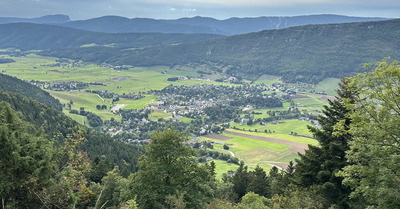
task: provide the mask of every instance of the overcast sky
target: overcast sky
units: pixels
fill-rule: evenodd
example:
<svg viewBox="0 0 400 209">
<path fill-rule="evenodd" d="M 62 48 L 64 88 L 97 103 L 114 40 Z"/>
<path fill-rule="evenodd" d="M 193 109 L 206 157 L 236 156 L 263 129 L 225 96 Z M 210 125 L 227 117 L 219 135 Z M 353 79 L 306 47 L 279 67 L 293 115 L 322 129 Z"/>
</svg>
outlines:
<svg viewBox="0 0 400 209">
<path fill-rule="evenodd" d="M 116 15 L 131 18 L 138 17 L 142 17 L 162 19 L 174 19 L 182 17 L 204 16 L 220 19 L 226 19 L 232 17 L 282 16 L 290 16 L 316 14 L 336 14 L 352 16 L 398 18 L 400 13 L 400 0 L 0 0 L 0 17 L 37 17 L 52 14 L 62 14 L 69 15 L 72 20 L 86 19 L 108 15 Z"/>
</svg>

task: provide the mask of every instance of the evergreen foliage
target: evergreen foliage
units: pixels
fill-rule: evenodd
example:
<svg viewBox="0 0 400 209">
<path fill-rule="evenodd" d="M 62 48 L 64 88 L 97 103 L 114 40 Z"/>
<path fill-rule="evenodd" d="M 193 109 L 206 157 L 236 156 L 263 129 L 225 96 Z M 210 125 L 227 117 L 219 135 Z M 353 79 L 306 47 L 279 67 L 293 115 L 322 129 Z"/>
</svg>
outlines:
<svg viewBox="0 0 400 209">
<path fill-rule="evenodd" d="M 4 102 L 0 102 L 0 194 L 3 206 L 7 206 L 7 208 L 36 208 L 40 207 L 41 203 L 35 196 L 35 192 L 51 184 L 51 178 L 56 168 L 56 163 L 54 158 L 55 154 L 51 143 L 45 138 L 41 129 L 36 133 L 32 132 L 31 125 L 19 119 L 15 111 L 11 109 L 10 105 Z"/>
<path fill-rule="evenodd" d="M 39 101 L 57 110 L 61 111 L 62 109 L 62 105 L 58 100 L 53 97 L 47 92 L 43 90 L 36 86 L 30 84 L 15 77 L 9 76 L 4 74 L 0 74 L 0 89 L 11 92 L 18 93 Z"/>
<path fill-rule="evenodd" d="M 299 154 L 300 158 L 296 162 L 294 178 L 292 182 L 300 187 L 307 188 L 313 186 L 323 199 L 320 200 L 326 208 L 335 205 L 342 208 L 346 208 L 350 206 L 348 197 L 351 191 L 350 188 L 342 184 L 343 178 L 336 176 L 337 172 L 344 168 L 348 163 L 345 155 L 349 148 L 348 144 L 352 138 L 351 134 L 347 133 L 351 122 L 350 117 L 350 111 L 344 106 L 344 100 L 350 103 L 354 102 L 355 94 L 349 90 L 349 83 L 343 79 L 339 85 L 340 89 L 336 90 L 338 95 L 335 100 L 329 100 L 329 106 L 324 106 L 323 114 L 317 119 L 322 128 L 318 129 L 314 127 L 309 127 L 315 138 L 319 142 L 319 146 L 309 145 L 309 149 L 305 151 L 305 154 Z M 337 132 L 336 127 L 338 123 L 342 124 L 343 134 L 339 135 L 334 133 Z"/>
<path fill-rule="evenodd" d="M 129 171 L 133 171 L 137 169 L 136 164 L 138 159 L 143 152 L 143 148 L 138 145 L 132 145 L 117 141 L 113 139 L 109 136 L 95 131 L 91 129 L 78 124 L 77 122 L 60 112 L 41 103 L 24 96 L 0 90 L 0 100 L 10 104 L 11 108 L 17 111 L 21 119 L 32 124 L 34 129 L 43 128 L 46 138 L 53 139 L 57 146 L 62 146 L 66 137 L 81 130 L 86 138 L 87 140 L 80 148 L 87 151 L 90 158 L 93 159 L 97 156 L 101 156 L 103 155 L 109 160 L 112 165 L 118 165 L 121 170 L 126 169 Z"/>
</svg>

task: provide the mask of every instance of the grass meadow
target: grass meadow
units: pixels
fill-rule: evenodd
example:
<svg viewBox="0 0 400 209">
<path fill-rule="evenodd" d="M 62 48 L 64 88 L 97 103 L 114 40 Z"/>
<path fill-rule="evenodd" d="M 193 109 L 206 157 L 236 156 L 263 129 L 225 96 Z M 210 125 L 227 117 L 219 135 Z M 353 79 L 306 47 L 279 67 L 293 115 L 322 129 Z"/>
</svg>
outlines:
<svg viewBox="0 0 400 209">
<path fill-rule="evenodd" d="M 172 115 L 171 113 L 157 112 L 151 112 L 153 113 L 149 114 L 149 119 L 153 121 L 158 121 L 158 119 L 163 118 L 171 117 Z"/>
<path fill-rule="evenodd" d="M 255 132 L 256 128 L 258 133 L 259 132 L 265 133 L 265 130 L 269 131 L 270 129 L 271 133 L 279 134 L 290 134 L 291 132 L 295 132 L 302 135 L 306 135 L 311 136 L 311 134 L 308 129 L 307 126 L 312 124 L 309 122 L 296 119 L 291 119 L 289 120 L 280 120 L 284 123 L 274 124 L 270 123 L 269 125 L 261 125 L 257 123 L 253 123 L 252 125 L 247 125 L 245 122 L 242 126 L 238 123 L 232 122 L 230 123 L 230 127 L 236 127 L 236 128 L 241 130 Z"/>
<path fill-rule="evenodd" d="M 50 94 L 57 99 L 63 104 L 67 104 L 71 101 L 73 101 L 71 108 L 79 111 L 81 107 L 84 107 L 85 111 L 93 112 L 95 114 L 99 116 L 104 120 L 110 120 L 112 116 L 115 119 L 119 121 L 121 120 L 121 116 L 112 113 L 109 109 L 105 110 L 98 110 L 95 105 L 105 105 L 109 108 L 112 103 L 105 102 L 99 98 L 96 94 L 85 92 L 73 91 L 67 92 L 53 91 L 49 91 Z M 77 119 L 76 114 L 70 114 L 68 109 L 64 107 L 64 112 L 73 119 Z M 81 122 L 81 118 L 75 121 Z"/>
<path fill-rule="evenodd" d="M 335 91 L 335 90 L 339 88 L 338 85 L 338 84 L 340 81 L 340 79 L 336 78 L 327 78 L 317 84 L 315 87 L 315 91 L 323 91 L 327 94 L 331 96 L 335 96 L 337 95 Z"/>
<path fill-rule="evenodd" d="M 145 97 L 138 100 L 133 100 L 121 98 L 117 103 L 120 104 L 126 104 L 128 105 L 123 108 L 121 109 L 141 109 L 147 106 L 148 104 L 153 103 L 157 101 L 158 96 L 154 95 L 144 95 Z"/>
</svg>

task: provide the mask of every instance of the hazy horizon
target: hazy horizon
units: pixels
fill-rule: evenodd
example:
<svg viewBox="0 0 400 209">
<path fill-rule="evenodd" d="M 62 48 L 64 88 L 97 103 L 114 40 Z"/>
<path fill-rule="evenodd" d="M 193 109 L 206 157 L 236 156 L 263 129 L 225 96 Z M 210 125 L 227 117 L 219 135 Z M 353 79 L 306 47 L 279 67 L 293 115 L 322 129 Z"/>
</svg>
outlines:
<svg viewBox="0 0 400 209">
<path fill-rule="evenodd" d="M 370 0 L 293 0 L 272 0 L 268 1 L 256 0 L 202 0 L 173 0 L 166 2 L 158 0 L 91 0 L 0 0 L 0 16 L 5 17 L 33 18 L 47 15 L 60 14 L 68 15 L 73 20 L 82 20 L 105 16 L 120 16 L 130 18 L 178 19 L 178 18 L 199 16 L 215 18 L 220 20 L 238 17 L 283 16 L 298 16 L 307 15 L 330 14 L 360 17 L 369 17 L 398 18 L 400 13 L 400 3 L 396 0 L 384 0 L 380 1 Z"/>
</svg>

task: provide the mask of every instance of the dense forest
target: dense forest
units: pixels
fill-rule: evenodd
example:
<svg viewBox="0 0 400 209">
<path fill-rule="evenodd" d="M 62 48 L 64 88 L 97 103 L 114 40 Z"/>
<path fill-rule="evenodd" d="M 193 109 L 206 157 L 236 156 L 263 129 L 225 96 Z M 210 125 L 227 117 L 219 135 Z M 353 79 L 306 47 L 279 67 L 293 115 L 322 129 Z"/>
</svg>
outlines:
<svg viewBox="0 0 400 209">
<path fill-rule="evenodd" d="M 387 59 L 378 63 L 374 71 L 343 79 L 339 86 L 337 99 L 330 101 L 319 118 L 321 129 L 309 128 L 320 145 L 312 146 L 285 170 L 280 171 L 275 167 L 267 174 L 260 166 L 250 171 L 243 162 L 234 173 L 224 174 L 220 180 L 215 177 L 215 162 L 198 163 L 199 153 L 189 145 L 187 134 L 170 127 L 155 132 L 151 137 L 151 143 L 146 146 L 144 154 L 137 160 L 138 155 L 142 153 L 139 147 L 118 143 L 89 129 L 77 125 L 57 111 L 39 102 L 18 94 L 1 91 L 0 116 L 0 195 L 3 208 L 217 208 L 399 208 L 400 180 L 399 176 L 400 100 L 398 93 L 400 89 L 400 66 L 398 62 Z M 138 169 L 127 170 L 124 164 L 136 162 Z M 115 163 L 112 159 L 125 160 L 122 164 Z"/>
<path fill-rule="evenodd" d="M 44 137 L 53 142 L 55 146 L 60 146 L 64 144 L 66 138 L 80 130 L 87 141 L 79 148 L 86 151 L 89 157 L 93 159 L 97 157 L 105 156 L 108 161 L 114 166 L 119 166 L 119 168 L 128 172 L 135 171 L 137 168 L 137 160 L 143 152 L 143 148 L 140 146 L 130 145 L 116 141 L 109 136 L 95 131 L 91 129 L 78 124 L 77 122 L 66 116 L 61 112 L 35 100 L 22 95 L 0 90 L 0 101 L 7 103 L 16 113 L 20 119 L 27 123 L 29 123 L 32 131 L 42 131 Z"/>
<path fill-rule="evenodd" d="M 48 92 L 44 91 L 38 87 L 30 84 L 26 82 L 22 82 L 20 79 L 10 76 L 4 74 L 0 74 L 0 89 L 7 91 L 21 94 L 30 97 L 51 107 L 52 107 L 57 110 L 61 111 L 63 107 L 62 106 L 60 102 L 51 96 Z"/>
</svg>

